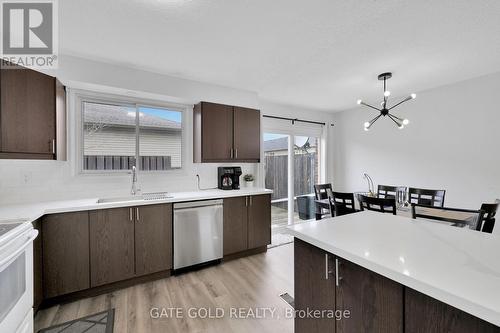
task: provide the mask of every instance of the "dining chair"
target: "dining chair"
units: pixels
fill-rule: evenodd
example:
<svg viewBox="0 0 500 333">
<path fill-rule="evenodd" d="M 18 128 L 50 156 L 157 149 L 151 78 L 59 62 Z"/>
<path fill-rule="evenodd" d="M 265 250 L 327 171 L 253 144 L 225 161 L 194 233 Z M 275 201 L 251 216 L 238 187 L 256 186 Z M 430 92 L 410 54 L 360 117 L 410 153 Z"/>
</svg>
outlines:
<svg viewBox="0 0 500 333">
<path fill-rule="evenodd" d="M 403 186 L 394 186 L 382 185 L 378 185 L 377 192 L 377 197 L 382 198 L 397 198 L 398 194 L 401 193 L 406 193 L 407 188 Z"/>
<path fill-rule="evenodd" d="M 383 198 L 371 197 L 363 195 L 359 195 L 358 197 L 360 204 L 361 211 L 367 210 L 380 212 L 385 213 L 392 213 L 393 215 L 397 215 L 396 204 L 396 198 Z"/>
<path fill-rule="evenodd" d="M 415 203 L 415 204 L 431 206 L 436 207 L 443 207 L 444 205 L 445 194 L 446 190 L 438 190 L 415 188 L 410 187 L 408 191 L 408 200 L 410 204 Z"/>
<path fill-rule="evenodd" d="M 467 227 L 472 230 L 481 231 L 481 223 L 486 215 L 485 210 L 474 210 L 444 207 L 437 207 L 428 205 L 424 205 L 412 203 L 412 218 L 414 219 L 421 218 L 452 223 L 453 226 Z"/>
<path fill-rule="evenodd" d="M 331 197 L 329 196 L 330 200 L 331 210 L 335 212 L 335 216 L 340 216 L 349 214 L 357 212 L 355 206 L 354 193 L 331 192 Z"/>
<path fill-rule="evenodd" d="M 482 220 L 480 230 L 487 233 L 492 233 L 495 223 L 495 216 L 497 211 L 500 204 L 500 202 L 489 204 L 484 202 L 481 206 L 480 210 L 482 210 L 486 213 Z"/>
<path fill-rule="evenodd" d="M 333 190 L 332 189 L 332 184 L 330 183 L 326 183 L 328 184 L 318 184 L 314 185 L 314 190 L 316 199 L 318 200 L 327 199 L 328 197 L 327 189 Z"/>
</svg>

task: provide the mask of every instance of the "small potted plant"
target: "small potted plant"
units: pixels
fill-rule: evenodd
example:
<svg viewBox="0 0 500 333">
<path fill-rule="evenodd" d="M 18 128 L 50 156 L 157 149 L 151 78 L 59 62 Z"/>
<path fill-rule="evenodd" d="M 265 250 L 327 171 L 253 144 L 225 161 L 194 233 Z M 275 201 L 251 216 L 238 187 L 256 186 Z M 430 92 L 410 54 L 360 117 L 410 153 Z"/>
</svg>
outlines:
<svg viewBox="0 0 500 333">
<path fill-rule="evenodd" d="M 245 174 L 243 178 L 244 178 L 246 185 L 246 187 L 253 187 L 254 183 L 254 176 L 251 174 Z"/>
</svg>

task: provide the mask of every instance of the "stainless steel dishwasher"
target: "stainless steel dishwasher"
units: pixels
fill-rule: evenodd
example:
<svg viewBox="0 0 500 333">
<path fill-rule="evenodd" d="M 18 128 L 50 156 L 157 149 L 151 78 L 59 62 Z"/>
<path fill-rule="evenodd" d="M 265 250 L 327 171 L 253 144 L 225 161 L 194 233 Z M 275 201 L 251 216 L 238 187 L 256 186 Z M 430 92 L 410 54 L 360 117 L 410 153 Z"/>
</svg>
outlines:
<svg viewBox="0 0 500 333">
<path fill-rule="evenodd" d="M 174 270 L 219 259 L 223 257 L 223 200 L 206 200 L 202 201 L 179 203 L 174 203 L 174 225 L 173 229 L 174 237 Z"/>
</svg>

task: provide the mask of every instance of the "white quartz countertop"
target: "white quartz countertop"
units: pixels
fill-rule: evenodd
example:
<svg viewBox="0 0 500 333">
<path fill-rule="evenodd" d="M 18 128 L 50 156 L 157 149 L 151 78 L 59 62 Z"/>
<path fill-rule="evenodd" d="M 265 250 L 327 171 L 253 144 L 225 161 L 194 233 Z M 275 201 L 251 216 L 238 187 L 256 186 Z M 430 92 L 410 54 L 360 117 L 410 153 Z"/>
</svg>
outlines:
<svg viewBox="0 0 500 333">
<path fill-rule="evenodd" d="M 187 192 L 178 192 L 168 193 L 170 198 L 155 200 L 140 200 L 98 203 L 99 198 L 92 198 L 73 200 L 52 201 L 24 204 L 0 206 L 0 224 L 2 220 L 21 219 L 27 222 L 31 222 L 46 214 L 59 213 L 87 210 L 105 209 L 123 207 L 147 205 L 165 203 L 171 203 L 202 200 L 265 194 L 271 194 L 273 190 L 269 190 L 262 188 L 243 188 L 239 190 L 224 190 L 216 189 Z"/>
<path fill-rule="evenodd" d="M 500 237 L 493 235 L 427 221 L 413 220 L 407 217 L 366 211 L 353 214 L 290 226 L 288 230 L 290 234 L 306 242 L 434 298 L 496 325 L 500 327 Z"/>
</svg>

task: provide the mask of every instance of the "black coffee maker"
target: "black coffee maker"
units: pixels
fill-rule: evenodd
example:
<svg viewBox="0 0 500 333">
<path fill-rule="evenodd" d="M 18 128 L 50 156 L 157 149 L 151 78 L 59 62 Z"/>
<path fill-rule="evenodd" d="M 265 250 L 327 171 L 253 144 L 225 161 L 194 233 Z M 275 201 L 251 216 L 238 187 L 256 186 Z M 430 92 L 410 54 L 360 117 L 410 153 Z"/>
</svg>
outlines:
<svg viewBox="0 0 500 333">
<path fill-rule="evenodd" d="M 241 167 L 218 167 L 218 188 L 225 190 L 235 190 L 240 189 L 240 177 L 242 173 Z"/>
</svg>

